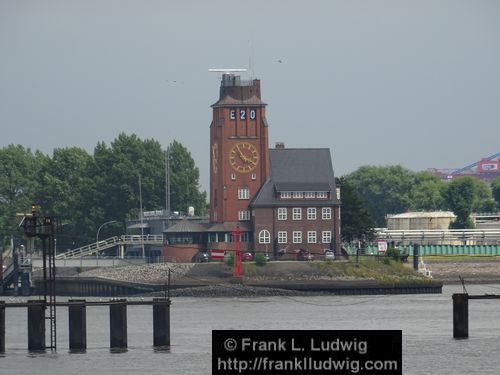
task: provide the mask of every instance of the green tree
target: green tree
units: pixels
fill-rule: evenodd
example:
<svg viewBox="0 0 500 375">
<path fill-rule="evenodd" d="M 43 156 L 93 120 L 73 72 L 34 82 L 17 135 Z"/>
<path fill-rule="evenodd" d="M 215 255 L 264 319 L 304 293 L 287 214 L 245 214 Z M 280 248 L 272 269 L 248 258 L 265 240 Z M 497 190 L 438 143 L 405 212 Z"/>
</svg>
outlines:
<svg viewBox="0 0 500 375">
<path fill-rule="evenodd" d="M 484 212 L 491 212 L 495 211 L 496 204 L 492 194 L 492 189 L 483 181 L 478 179 L 474 179 L 474 185 L 475 183 L 474 192 L 474 198 L 472 210 L 477 213 Z"/>
<path fill-rule="evenodd" d="M 189 206 L 193 206 L 198 215 L 206 214 L 207 210 L 207 197 L 206 192 L 200 192 L 199 175 L 199 170 L 194 161 L 189 151 L 181 144 L 174 140 L 169 146 L 171 177 L 171 203 L 172 209 L 176 211 L 187 212 Z"/>
<path fill-rule="evenodd" d="M 498 177 L 494 179 L 491 184 L 492 193 L 497 205 L 497 210 L 500 210 L 500 177 Z"/>
<path fill-rule="evenodd" d="M 140 199 L 139 176 L 141 176 L 142 201 L 144 210 L 155 210 L 164 208 L 165 196 L 165 177 L 164 154 L 159 143 L 153 139 L 141 140 L 135 134 L 129 135 L 122 133 L 111 143 L 111 147 L 107 147 L 105 143 L 99 143 L 94 150 L 95 180 L 98 206 L 100 210 L 101 221 L 117 220 L 122 222 L 128 219 L 137 218 L 140 210 Z M 96 229 L 103 222 L 96 222 Z"/>
<path fill-rule="evenodd" d="M 63 249 L 70 248 L 87 243 L 93 239 L 94 227 L 92 212 L 92 208 L 95 203 L 94 199 L 95 189 L 93 174 L 94 165 L 92 156 L 82 149 L 74 147 L 54 149 L 52 158 L 45 156 L 38 159 L 39 171 L 37 188 L 32 199 L 41 206 L 44 213 L 57 216 L 59 220 L 58 248 Z"/>
<path fill-rule="evenodd" d="M 419 172 L 414 174 L 413 185 L 410 194 L 410 209 L 418 211 L 432 211 L 441 210 L 445 206 L 444 201 L 443 194 L 446 189 L 446 183 L 438 177 L 426 172 Z"/>
<path fill-rule="evenodd" d="M 385 226 L 385 216 L 390 213 L 398 213 L 406 211 L 411 205 L 410 193 L 412 189 L 414 177 L 413 172 L 401 166 L 391 166 L 382 167 L 372 166 L 364 166 L 352 173 L 346 176 L 349 181 L 363 202 L 366 208 L 374 220 L 376 225 L 380 227 Z"/>
<path fill-rule="evenodd" d="M 16 217 L 16 213 L 23 213 L 29 211 L 32 200 L 32 194 L 35 188 L 36 184 L 37 165 L 36 160 L 41 154 L 33 154 L 30 149 L 26 149 L 20 145 L 10 145 L 0 149 L 0 247 L 8 242 L 10 238 L 16 231 L 20 218 Z"/>
<path fill-rule="evenodd" d="M 470 214 L 472 213 L 475 197 L 475 189 L 476 185 L 474 177 L 461 177 L 456 179 L 455 179 L 449 183 L 444 193 L 444 196 L 447 207 L 457 216 L 456 220 L 450 225 L 450 228 L 459 229 L 472 228 L 473 224 L 470 218 Z"/>
<path fill-rule="evenodd" d="M 341 177 L 340 179 L 337 179 L 337 185 L 341 190 L 341 200 L 342 204 L 341 209 L 341 232 L 342 240 L 346 242 L 351 242 L 355 240 L 364 238 L 368 240 L 372 240 L 374 233 L 374 223 L 368 211 L 364 208 L 363 203 L 359 196 L 345 177 Z"/>
</svg>

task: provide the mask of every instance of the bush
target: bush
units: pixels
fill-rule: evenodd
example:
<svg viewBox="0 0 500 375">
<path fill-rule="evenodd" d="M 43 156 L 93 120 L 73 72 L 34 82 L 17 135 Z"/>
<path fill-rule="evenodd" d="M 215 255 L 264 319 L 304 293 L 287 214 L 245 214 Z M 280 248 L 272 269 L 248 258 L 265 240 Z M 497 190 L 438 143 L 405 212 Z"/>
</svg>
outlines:
<svg viewBox="0 0 500 375">
<path fill-rule="evenodd" d="M 224 261 L 227 266 L 230 267 L 234 267 L 234 255 L 231 253 L 228 254 L 230 255 L 225 255 L 224 257 Z"/>
<path fill-rule="evenodd" d="M 261 253 L 257 253 L 255 256 L 255 264 L 258 266 L 265 266 L 267 262 L 266 256 L 265 255 Z"/>
<path fill-rule="evenodd" d="M 388 248 L 385 254 L 385 256 L 391 259 L 398 260 L 400 259 L 400 250 L 396 248 L 392 247 L 390 248 Z"/>
</svg>

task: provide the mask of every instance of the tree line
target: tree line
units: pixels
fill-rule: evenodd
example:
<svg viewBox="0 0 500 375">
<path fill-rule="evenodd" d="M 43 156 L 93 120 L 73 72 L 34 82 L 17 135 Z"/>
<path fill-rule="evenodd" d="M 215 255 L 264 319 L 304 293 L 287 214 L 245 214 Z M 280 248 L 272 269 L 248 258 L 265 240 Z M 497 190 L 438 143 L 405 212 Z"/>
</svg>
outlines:
<svg viewBox="0 0 500 375">
<path fill-rule="evenodd" d="M 382 227 L 386 225 L 385 218 L 387 214 L 395 214 L 410 211 L 427 211 L 448 210 L 453 212 L 457 217 L 451 228 L 471 228 L 473 225 L 470 219 L 470 214 L 474 212 L 495 212 L 500 209 L 500 177 L 493 180 L 490 185 L 481 180 L 469 176 L 457 177 L 450 181 L 444 181 L 440 178 L 427 172 L 414 172 L 401 166 L 364 166 L 359 168 L 354 172 L 342 177 L 339 181 L 342 193 L 342 211 L 348 210 L 345 214 L 351 216 L 342 221 L 343 226 L 349 225 L 343 234 L 344 239 L 357 238 L 369 232 L 370 227 Z M 349 213 L 349 207 L 354 201 L 355 206 Z"/>
<path fill-rule="evenodd" d="M 27 212 L 33 202 L 40 205 L 42 213 L 59 217 L 60 229 L 58 236 L 58 247 L 63 249 L 76 247 L 94 241 L 97 230 L 102 223 L 115 221 L 102 228 L 102 237 L 125 232 L 125 221 L 138 218 L 140 209 L 139 174 L 141 178 L 141 191 L 144 211 L 165 209 L 165 153 L 160 144 L 152 139 L 141 140 L 138 136 L 121 133 L 109 146 L 103 142 L 97 143 L 92 155 L 80 148 L 72 147 L 55 149 L 50 156 L 38 151 L 34 152 L 20 145 L 11 145 L 0 149 L 0 248 L 6 245 L 13 234 L 20 236 L 17 229 L 20 219 L 17 214 Z M 471 177 L 462 177 L 446 182 L 427 172 L 414 172 L 401 166 L 364 166 L 338 179 L 337 184 L 341 189 L 341 217 L 342 239 L 347 242 L 362 238 L 371 238 L 374 227 L 385 227 L 385 215 L 413 211 L 451 210 L 457 217 L 454 228 L 471 228 L 470 216 L 471 212 L 491 212 L 500 209 L 500 178 L 495 179 L 490 185 Z M 172 211 L 187 212 L 189 206 L 194 206 L 196 214 L 203 215 L 207 213 L 207 193 L 201 190 L 199 179 L 199 170 L 186 147 L 174 140 L 168 147 L 170 164 L 171 197 L 170 201 Z"/>
<path fill-rule="evenodd" d="M 142 140 L 134 134 L 128 135 L 121 133 L 109 146 L 103 142 L 98 142 L 92 155 L 79 147 L 56 148 L 51 156 L 15 144 L 0 149 L 0 248 L 9 242 L 12 234 L 19 236 L 17 227 L 21 219 L 17 214 L 29 211 L 32 203 L 37 203 L 42 213 L 59 217 L 58 249 L 73 248 L 94 241 L 98 227 L 108 221 L 116 221 L 102 228 L 103 237 L 124 232 L 126 220 L 138 218 L 140 209 L 140 187 L 144 211 L 165 209 L 166 152 L 156 140 L 150 139 Z M 199 172 L 189 151 L 179 142 L 173 141 L 168 147 L 170 163 L 171 196 L 170 203 L 172 211 L 187 212 L 189 206 L 193 206 L 198 214 L 205 214 L 207 209 L 207 198 L 199 183 Z M 139 175 L 142 184 L 139 188 Z"/>
</svg>

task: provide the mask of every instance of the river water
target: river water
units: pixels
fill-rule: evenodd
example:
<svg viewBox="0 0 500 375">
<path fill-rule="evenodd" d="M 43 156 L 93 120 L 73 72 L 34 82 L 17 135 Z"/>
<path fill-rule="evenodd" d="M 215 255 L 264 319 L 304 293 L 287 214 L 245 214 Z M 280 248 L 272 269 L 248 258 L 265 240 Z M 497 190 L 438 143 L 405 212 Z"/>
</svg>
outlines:
<svg viewBox="0 0 500 375">
<path fill-rule="evenodd" d="M 403 340 L 403 374 L 500 374 L 500 300 L 469 300 L 469 340 L 453 340 L 452 335 L 452 293 L 461 292 L 462 286 L 445 286 L 441 295 L 336 296 L 298 297 L 210 298 L 174 298 L 171 310 L 171 338 L 172 346 L 170 352 L 155 352 L 152 347 L 152 306 L 128 306 L 128 351 L 124 353 L 111 353 L 109 349 L 109 309 L 105 307 L 87 307 L 87 353 L 73 354 L 68 352 L 68 333 L 67 308 L 58 308 L 57 314 L 58 336 L 58 353 L 32 354 L 27 352 L 27 314 L 25 308 L 6 308 L 6 353 L 0 357 L 0 374 L 49 374 L 53 375 L 82 374 L 211 374 L 211 329 L 281 329 L 336 330 L 379 329 L 402 330 Z M 469 294 L 500 293 L 500 285 L 472 285 L 468 287 Z"/>
</svg>

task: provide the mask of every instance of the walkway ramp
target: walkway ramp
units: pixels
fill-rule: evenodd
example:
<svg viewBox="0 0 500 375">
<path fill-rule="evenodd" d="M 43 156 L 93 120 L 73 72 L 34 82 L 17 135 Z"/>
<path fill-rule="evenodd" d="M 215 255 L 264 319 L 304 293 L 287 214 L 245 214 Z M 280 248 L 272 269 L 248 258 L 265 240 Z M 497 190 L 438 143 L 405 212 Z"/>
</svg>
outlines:
<svg viewBox="0 0 500 375">
<path fill-rule="evenodd" d="M 72 259 L 90 256 L 98 254 L 108 249 L 118 246 L 132 245 L 133 246 L 148 245 L 163 246 L 163 235 L 123 235 L 121 236 L 116 236 L 75 249 L 56 255 L 55 259 Z"/>
</svg>

